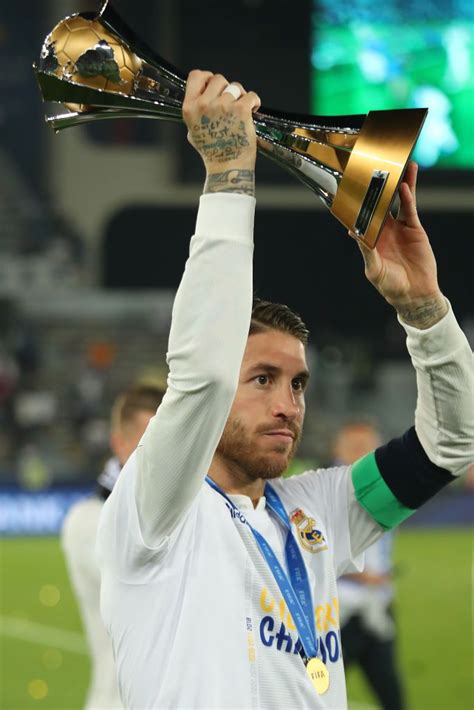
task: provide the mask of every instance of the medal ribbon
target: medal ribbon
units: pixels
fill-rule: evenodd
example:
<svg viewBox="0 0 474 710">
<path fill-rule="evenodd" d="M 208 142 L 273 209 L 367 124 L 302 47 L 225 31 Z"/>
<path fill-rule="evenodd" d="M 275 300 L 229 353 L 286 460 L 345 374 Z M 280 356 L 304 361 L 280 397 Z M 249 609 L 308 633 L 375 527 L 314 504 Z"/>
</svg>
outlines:
<svg viewBox="0 0 474 710">
<path fill-rule="evenodd" d="M 316 632 L 312 599 L 307 570 L 299 547 L 292 533 L 290 519 L 279 496 L 268 482 L 265 486 L 265 495 L 269 509 L 287 531 L 285 550 L 286 561 L 290 575 L 290 580 L 271 547 L 266 540 L 249 522 L 223 490 L 207 475 L 206 482 L 223 497 L 227 500 L 233 509 L 237 510 L 253 534 L 258 546 L 268 565 L 276 581 L 289 610 L 298 632 L 300 641 L 303 647 L 305 659 L 317 657 L 318 643 Z"/>
</svg>

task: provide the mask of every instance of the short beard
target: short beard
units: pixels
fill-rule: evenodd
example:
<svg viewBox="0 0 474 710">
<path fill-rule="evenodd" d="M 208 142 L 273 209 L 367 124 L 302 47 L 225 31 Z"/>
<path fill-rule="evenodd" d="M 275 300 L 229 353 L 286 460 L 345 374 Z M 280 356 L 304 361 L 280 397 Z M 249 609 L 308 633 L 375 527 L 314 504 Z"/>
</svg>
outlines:
<svg viewBox="0 0 474 710">
<path fill-rule="evenodd" d="M 275 454 L 283 454 L 288 450 L 286 445 L 276 446 L 273 453 L 259 454 L 256 449 L 242 422 L 238 418 L 230 419 L 229 417 L 216 451 L 219 456 L 238 467 L 249 481 L 260 479 L 271 479 L 279 477 L 284 473 L 296 452 L 301 436 L 301 432 L 294 440 L 290 452 L 284 457 L 276 457 Z"/>
</svg>

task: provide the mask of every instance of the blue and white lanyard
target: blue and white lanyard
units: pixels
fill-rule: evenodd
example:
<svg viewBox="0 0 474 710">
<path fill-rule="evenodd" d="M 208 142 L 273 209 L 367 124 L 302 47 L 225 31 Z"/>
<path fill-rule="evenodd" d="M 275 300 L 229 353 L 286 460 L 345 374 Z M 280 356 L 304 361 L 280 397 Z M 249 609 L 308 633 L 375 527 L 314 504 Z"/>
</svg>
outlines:
<svg viewBox="0 0 474 710">
<path fill-rule="evenodd" d="M 245 522 L 253 534 L 260 549 L 277 583 L 296 626 L 303 649 L 306 660 L 317 656 L 318 644 L 315 626 L 312 596 L 306 567 L 300 550 L 292 532 L 289 517 L 279 496 L 270 484 L 266 483 L 264 491 L 268 507 L 287 531 L 287 536 L 285 546 L 285 556 L 290 575 L 290 580 L 272 549 L 266 540 L 247 520 L 240 512 L 238 508 L 221 488 L 208 476 L 205 481 L 215 490 L 228 501 L 232 508 L 239 512 L 241 520 Z"/>
</svg>

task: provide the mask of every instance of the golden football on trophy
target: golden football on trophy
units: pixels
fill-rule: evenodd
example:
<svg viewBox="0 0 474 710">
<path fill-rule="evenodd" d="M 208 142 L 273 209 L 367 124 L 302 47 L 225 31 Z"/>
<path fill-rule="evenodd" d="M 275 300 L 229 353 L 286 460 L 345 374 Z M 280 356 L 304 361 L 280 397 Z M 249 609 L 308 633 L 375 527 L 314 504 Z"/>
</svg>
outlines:
<svg viewBox="0 0 474 710">
<path fill-rule="evenodd" d="M 136 78 L 141 70 L 142 60 L 121 43 L 117 37 L 109 32 L 97 20 L 91 20 L 75 15 L 57 25 L 47 38 L 47 42 L 54 50 L 56 65 L 53 72 L 57 77 L 96 89 L 130 95 Z M 80 104 L 66 104 L 70 110 L 87 111 L 87 106 Z"/>
</svg>

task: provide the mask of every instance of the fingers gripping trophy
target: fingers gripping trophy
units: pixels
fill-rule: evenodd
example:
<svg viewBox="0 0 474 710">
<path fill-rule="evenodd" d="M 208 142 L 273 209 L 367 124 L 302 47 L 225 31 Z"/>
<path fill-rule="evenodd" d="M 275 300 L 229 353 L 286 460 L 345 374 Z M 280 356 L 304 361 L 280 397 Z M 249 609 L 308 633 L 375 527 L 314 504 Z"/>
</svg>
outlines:
<svg viewBox="0 0 474 710">
<path fill-rule="evenodd" d="M 253 115 L 259 152 L 273 160 L 313 190 L 348 231 L 368 248 L 374 247 L 381 232 L 427 113 L 427 109 L 406 109 L 370 112 L 366 115 L 332 116 L 314 116 L 294 114 L 260 107 Z M 53 104 L 53 113 L 46 119 L 55 131 L 93 121 L 120 118 L 150 118 L 182 122 L 186 77 L 137 37 L 107 0 L 97 13 L 81 13 L 62 19 L 44 41 L 39 62 L 34 67 L 44 101 Z"/>
<path fill-rule="evenodd" d="M 229 83 L 223 75 L 195 70 L 189 74 L 185 99 L 183 105 L 183 116 L 188 129 L 188 139 L 201 157 L 205 165 L 207 174 L 205 192 L 234 192 L 237 188 L 240 193 L 254 195 L 254 168 L 256 156 L 256 137 L 252 125 L 251 115 L 260 105 L 260 100 L 255 92 L 248 92 L 237 82 Z M 202 115 L 199 111 L 206 104 L 206 113 Z"/>
</svg>

